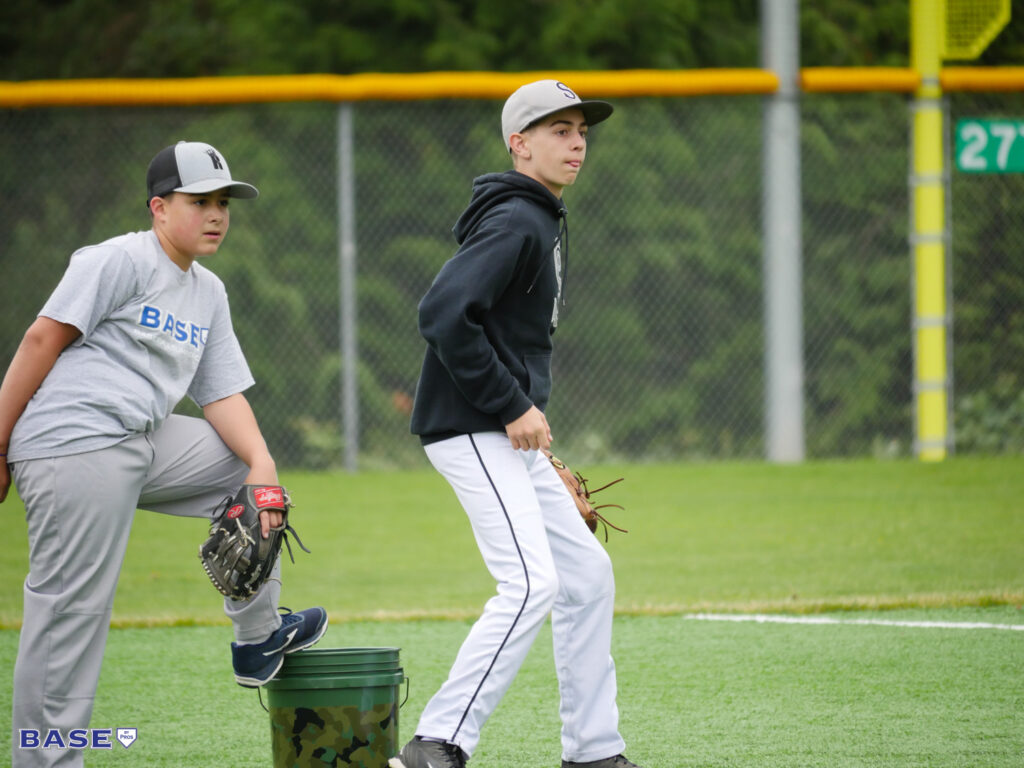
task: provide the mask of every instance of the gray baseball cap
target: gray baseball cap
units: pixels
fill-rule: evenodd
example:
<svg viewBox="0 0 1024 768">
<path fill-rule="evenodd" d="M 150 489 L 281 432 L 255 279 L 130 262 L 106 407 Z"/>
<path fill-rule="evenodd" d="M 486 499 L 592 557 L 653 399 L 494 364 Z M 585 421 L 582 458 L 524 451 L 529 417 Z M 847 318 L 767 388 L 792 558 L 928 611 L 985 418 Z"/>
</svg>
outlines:
<svg viewBox="0 0 1024 768">
<path fill-rule="evenodd" d="M 613 106 L 607 102 L 596 100 L 583 100 L 570 88 L 558 80 L 540 80 L 522 86 L 509 96 L 504 105 L 502 113 L 502 130 L 506 148 L 510 149 L 509 137 L 513 134 L 521 132 L 542 118 L 567 108 L 580 108 L 588 125 L 593 125 L 604 120 L 612 114 Z"/>
<path fill-rule="evenodd" d="M 257 188 L 247 183 L 233 180 L 227 163 L 223 156 L 211 145 L 199 142 L 180 141 L 176 144 L 165 148 L 152 159 L 147 172 L 147 200 L 174 192 L 202 194 L 227 188 L 231 197 L 240 198 L 256 198 L 259 194 Z"/>
</svg>

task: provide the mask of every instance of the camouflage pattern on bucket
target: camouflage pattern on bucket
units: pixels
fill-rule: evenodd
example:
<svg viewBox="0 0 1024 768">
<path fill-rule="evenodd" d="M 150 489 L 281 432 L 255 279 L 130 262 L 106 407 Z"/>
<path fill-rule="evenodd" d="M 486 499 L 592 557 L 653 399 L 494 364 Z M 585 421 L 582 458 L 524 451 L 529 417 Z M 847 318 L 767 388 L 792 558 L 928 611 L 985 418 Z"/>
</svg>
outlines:
<svg viewBox="0 0 1024 768">
<path fill-rule="evenodd" d="M 295 707 L 270 707 L 273 762 L 276 768 L 386 768 L 388 760 L 397 753 L 397 733 L 398 705 L 393 701 L 367 707 L 349 706 Z"/>
</svg>

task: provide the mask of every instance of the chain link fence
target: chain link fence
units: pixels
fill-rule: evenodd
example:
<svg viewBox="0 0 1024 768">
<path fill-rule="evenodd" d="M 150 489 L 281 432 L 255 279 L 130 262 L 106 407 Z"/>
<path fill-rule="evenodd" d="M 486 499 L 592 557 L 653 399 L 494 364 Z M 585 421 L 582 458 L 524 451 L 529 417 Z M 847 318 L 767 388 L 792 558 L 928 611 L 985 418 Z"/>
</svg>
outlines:
<svg viewBox="0 0 1024 768">
<path fill-rule="evenodd" d="M 578 461 L 761 458 L 764 439 L 764 361 L 761 226 L 761 98 L 724 96 L 681 99 L 621 99 L 615 117 L 592 130 L 587 162 L 576 186 L 566 190 L 570 236 L 567 300 L 555 338 L 554 389 L 548 415 L 561 451 Z M 233 203 L 231 233 L 209 265 L 227 284 L 235 326 L 258 383 L 248 394 L 280 465 L 315 469 L 341 466 L 346 447 L 342 413 L 338 127 L 339 106 L 325 102 L 224 107 L 0 110 L 0 302 L 0 362 L 4 368 L 77 247 L 149 225 L 143 178 L 153 153 L 180 139 L 207 141 L 225 153 L 234 175 L 261 188 L 260 199 Z M 802 102 L 803 270 L 803 301 L 807 451 L 809 458 L 911 454 L 913 437 L 911 273 L 908 240 L 908 114 L 905 96 L 871 95 L 805 95 Z M 500 101 L 451 100 L 352 104 L 354 181 L 357 353 L 359 466 L 366 468 L 420 465 L 425 459 L 407 423 L 424 346 L 416 327 L 416 303 L 455 246 L 450 228 L 468 200 L 473 176 L 510 167 L 500 136 Z M 1023 445 L 1024 285 L 1017 218 L 1021 176 L 953 176 L 954 402 L 958 451 L 1017 451 Z M 958 95 L 950 100 L 950 114 L 1023 115 L 1020 95 Z"/>
<path fill-rule="evenodd" d="M 952 180 L 952 287 L 954 435 L 958 452 L 1024 453 L 1024 237 L 1020 209 L 1024 194 L 1024 173 L 967 174 L 954 172 Z M 1024 93 L 958 94 L 950 99 L 950 124 L 969 118 L 1024 120 Z M 1024 135 L 1018 134 L 1016 142 L 1024 145 Z"/>
</svg>

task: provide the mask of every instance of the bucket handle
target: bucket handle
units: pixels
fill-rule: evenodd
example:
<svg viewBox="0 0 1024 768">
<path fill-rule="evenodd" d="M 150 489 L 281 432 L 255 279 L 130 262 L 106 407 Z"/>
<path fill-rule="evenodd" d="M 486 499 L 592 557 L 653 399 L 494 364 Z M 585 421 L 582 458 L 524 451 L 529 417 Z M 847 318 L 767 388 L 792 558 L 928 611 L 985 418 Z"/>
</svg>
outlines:
<svg viewBox="0 0 1024 768">
<path fill-rule="evenodd" d="M 269 710 L 262 700 L 262 688 L 257 686 L 257 690 L 260 704 L 265 711 L 269 713 Z"/>
<path fill-rule="evenodd" d="M 404 680 L 406 687 L 405 698 L 399 706 L 400 710 L 407 702 L 409 697 L 410 679 L 408 676 L 404 676 Z"/>
</svg>

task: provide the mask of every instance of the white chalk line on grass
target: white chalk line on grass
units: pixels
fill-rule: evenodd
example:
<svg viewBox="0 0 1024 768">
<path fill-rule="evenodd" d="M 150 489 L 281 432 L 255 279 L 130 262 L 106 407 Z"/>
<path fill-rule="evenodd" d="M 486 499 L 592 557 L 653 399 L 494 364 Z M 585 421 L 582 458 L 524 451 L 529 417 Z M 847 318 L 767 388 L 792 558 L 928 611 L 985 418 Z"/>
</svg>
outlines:
<svg viewBox="0 0 1024 768">
<path fill-rule="evenodd" d="M 897 627 L 939 629 L 985 629 L 1019 631 L 1024 631 L 1024 624 L 1005 624 L 978 622 L 916 621 L 885 620 L 881 619 L 842 619 L 831 617 L 809 616 L 791 616 L 764 614 L 726 614 L 699 613 L 683 615 L 685 619 L 703 621 L 743 622 L 764 623 L 818 625 L 863 625 Z"/>
</svg>

